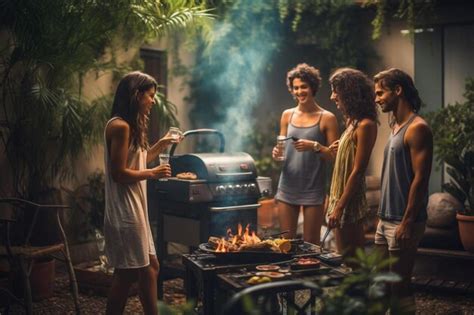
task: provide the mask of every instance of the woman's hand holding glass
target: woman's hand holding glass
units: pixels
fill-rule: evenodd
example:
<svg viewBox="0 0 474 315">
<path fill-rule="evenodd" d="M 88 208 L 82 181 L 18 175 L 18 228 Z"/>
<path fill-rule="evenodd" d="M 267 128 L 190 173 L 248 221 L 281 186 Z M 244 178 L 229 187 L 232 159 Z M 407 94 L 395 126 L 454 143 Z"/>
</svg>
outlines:
<svg viewBox="0 0 474 315">
<path fill-rule="evenodd" d="M 171 177 L 171 168 L 169 164 L 164 164 L 160 165 L 151 169 L 152 174 L 152 178 L 155 179 L 170 177 Z"/>
<path fill-rule="evenodd" d="M 168 131 L 164 137 L 159 140 L 160 146 L 164 147 L 165 148 L 175 143 L 180 143 L 184 138 L 183 133 L 176 127 L 171 127 Z"/>
<path fill-rule="evenodd" d="M 279 146 L 274 146 L 272 150 L 272 156 L 273 160 L 278 161 L 278 159 L 281 155 L 280 151 L 278 147 Z"/>
<path fill-rule="evenodd" d="M 173 138 L 172 142 L 174 143 L 178 143 L 184 138 L 183 135 L 182 131 L 177 127 L 170 127 L 168 133 L 166 134 Z"/>
</svg>

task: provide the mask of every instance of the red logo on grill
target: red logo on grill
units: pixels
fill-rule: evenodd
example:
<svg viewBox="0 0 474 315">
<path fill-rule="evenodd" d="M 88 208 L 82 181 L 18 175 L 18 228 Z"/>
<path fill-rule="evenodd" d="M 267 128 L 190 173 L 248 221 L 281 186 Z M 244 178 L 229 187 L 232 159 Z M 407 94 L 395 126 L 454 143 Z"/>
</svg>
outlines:
<svg viewBox="0 0 474 315">
<path fill-rule="evenodd" d="M 249 165 L 245 163 L 241 163 L 243 164 L 240 164 L 240 169 L 243 170 L 249 170 Z"/>
</svg>

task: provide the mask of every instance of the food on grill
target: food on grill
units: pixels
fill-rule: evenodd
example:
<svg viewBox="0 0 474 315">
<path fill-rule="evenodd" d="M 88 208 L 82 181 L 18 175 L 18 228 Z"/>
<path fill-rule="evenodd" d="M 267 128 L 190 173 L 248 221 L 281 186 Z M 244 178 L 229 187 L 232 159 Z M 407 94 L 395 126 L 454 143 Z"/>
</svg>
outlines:
<svg viewBox="0 0 474 315">
<path fill-rule="evenodd" d="M 274 241 L 277 245 L 279 247 L 280 251 L 284 253 L 288 253 L 291 249 L 291 242 L 287 239 L 281 238 L 279 239 L 275 239 Z"/>
<path fill-rule="evenodd" d="M 208 240 L 208 245 L 216 251 L 214 252 L 243 252 L 247 251 L 254 252 L 267 252 L 288 253 L 291 249 L 291 244 L 289 240 L 280 238 L 274 239 L 261 240 L 255 233 L 249 231 L 249 227 L 248 224 L 243 233 L 242 224 L 238 224 L 238 232 L 235 236 L 230 229 L 227 232 L 228 236 L 220 238 L 211 236 Z"/>
<path fill-rule="evenodd" d="M 253 276 L 246 282 L 249 284 L 258 284 L 262 283 L 271 282 L 271 278 L 267 276 Z"/>
<path fill-rule="evenodd" d="M 266 241 L 261 241 L 257 243 L 251 244 L 242 244 L 238 249 L 238 251 L 266 251 L 277 252 L 281 252 L 278 246 L 271 240 L 264 240 Z"/>
<path fill-rule="evenodd" d="M 179 179 L 189 179 L 193 180 L 197 179 L 197 175 L 195 173 L 191 172 L 181 172 L 183 173 L 179 173 L 175 176 Z"/>
<path fill-rule="evenodd" d="M 275 265 L 260 265 L 256 266 L 256 269 L 260 271 L 275 271 L 279 269 L 279 266 Z"/>
<path fill-rule="evenodd" d="M 320 262 L 318 259 L 314 258 L 301 258 L 291 265 L 292 270 L 293 269 L 313 268 L 319 268 L 321 263 Z"/>
<path fill-rule="evenodd" d="M 273 278 L 281 278 L 285 276 L 286 275 L 280 272 L 270 271 L 266 271 L 264 272 L 257 272 L 256 275 L 264 277 L 262 276 Z"/>
</svg>

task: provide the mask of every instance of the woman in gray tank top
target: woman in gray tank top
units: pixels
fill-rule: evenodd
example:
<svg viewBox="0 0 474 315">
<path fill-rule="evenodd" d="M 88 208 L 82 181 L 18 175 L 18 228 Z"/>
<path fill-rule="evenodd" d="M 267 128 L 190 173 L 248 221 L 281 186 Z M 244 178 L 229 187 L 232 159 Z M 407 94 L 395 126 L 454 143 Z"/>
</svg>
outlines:
<svg viewBox="0 0 474 315">
<path fill-rule="evenodd" d="M 328 146 L 339 137 L 337 119 L 333 114 L 325 110 L 316 103 L 314 97 L 319 88 L 321 80 L 319 70 L 306 64 L 300 64 L 287 73 L 287 87 L 297 102 L 297 106 L 286 110 L 282 114 L 279 134 L 288 137 L 295 137 L 285 147 L 285 159 L 282 163 L 282 169 L 277 192 L 275 198 L 278 202 L 280 230 L 290 230 L 285 236 L 293 239 L 296 235 L 297 224 L 300 208 L 303 207 L 304 223 L 304 233 L 303 237 L 305 241 L 316 244 L 320 244 L 320 231 L 324 216 L 324 207 L 326 192 L 325 161 L 333 159 Z M 271 154 L 276 161 L 281 152 L 276 146 Z"/>
</svg>

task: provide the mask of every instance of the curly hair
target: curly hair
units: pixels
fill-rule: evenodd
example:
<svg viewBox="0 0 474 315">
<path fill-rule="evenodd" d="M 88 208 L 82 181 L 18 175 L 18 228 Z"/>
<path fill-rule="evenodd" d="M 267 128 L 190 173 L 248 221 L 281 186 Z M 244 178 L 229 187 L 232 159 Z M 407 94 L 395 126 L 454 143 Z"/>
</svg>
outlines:
<svg viewBox="0 0 474 315">
<path fill-rule="evenodd" d="M 319 89 L 321 84 L 321 79 L 319 70 L 305 63 L 301 63 L 287 73 L 287 78 L 286 82 L 290 93 L 292 93 L 293 87 L 293 79 L 298 78 L 307 83 L 310 87 L 312 91 L 314 96 Z"/>
<path fill-rule="evenodd" d="M 377 121 L 377 117 L 378 115 L 375 100 L 374 85 L 367 75 L 358 70 L 350 68 L 341 68 L 334 71 L 329 80 L 332 90 L 336 92 L 340 100 L 344 105 L 347 114 L 352 120 L 359 121 L 365 118 L 368 118 Z"/>
<path fill-rule="evenodd" d="M 416 114 L 420 109 L 422 102 L 419 96 L 418 90 L 417 90 L 411 77 L 406 73 L 399 69 L 392 68 L 387 70 L 380 72 L 374 76 L 374 82 L 379 83 L 383 88 L 387 88 L 393 91 L 397 85 L 401 87 L 403 94 L 405 98 L 412 107 L 413 110 Z"/>
<path fill-rule="evenodd" d="M 125 120 L 130 125 L 131 131 L 131 144 L 133 149 L 137 150 L 138 148 L 147 149 L 148 145 L 147 134 L 149 117 L 145 115 L 140 115 L 138 103 L 138 93 L 142 93 L 154 87 L 156 91 L 158 85 L 155 79 L 149 75 L 138 71 L 134 71 L 124 76 L 119 83 L 115 94 L 112 108 L 111 117 L 119 117 Z"/>
</svg>

